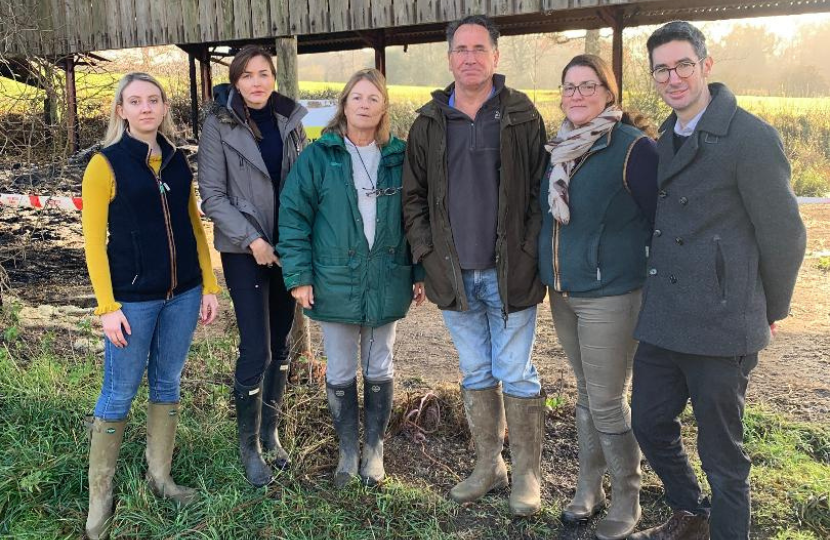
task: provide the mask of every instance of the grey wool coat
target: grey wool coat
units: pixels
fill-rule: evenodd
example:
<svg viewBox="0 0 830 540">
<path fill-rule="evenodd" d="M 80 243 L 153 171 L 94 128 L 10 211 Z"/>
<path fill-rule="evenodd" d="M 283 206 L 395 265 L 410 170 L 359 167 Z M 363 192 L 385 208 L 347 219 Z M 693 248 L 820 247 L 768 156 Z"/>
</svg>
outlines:
<svg viewBox="0 0 830 540">
<path fill-rule="evenodd" d="M 214 224 L 214 244 L 217 251 L 228 253 L 250 253 L 249 245 L 260 236 L 273 245 L 275 240 L 272 236 L 275 229 L 277 197 L 290 170 L 306 143 L 306 137 L 301 121 L 307 113 L 306 109 L 289 98 L 273 92 L 269 102 L 277 121 L 283 143 L 282 171 L 277 191 L 269 174 L 253 132 L 244 120 L 245 116 L 241 95 L 231 89 L 226 106 L 216 105 L 205 122 L 199 144 L 198 157 L 198 180 L 203 212 Z"/>
<path fill-rule="evenodd" d="M 676 352 L 709 356 L 738 356 L 756 353 L 769 343 L 769 323 L 786 318 L 799 268 L 805 252 L 806 233 L 790 183 L 790 167 L 776 129 L 739 107 L 733 94 L 722 84 L 710 84 L 712 99 L 693 133 L 675 155 L 673 144 L 674 113 L 663 123 L 658 144 L 658 203 L 642 307 L 635 333 L 636 339 Z"/>
</svg>

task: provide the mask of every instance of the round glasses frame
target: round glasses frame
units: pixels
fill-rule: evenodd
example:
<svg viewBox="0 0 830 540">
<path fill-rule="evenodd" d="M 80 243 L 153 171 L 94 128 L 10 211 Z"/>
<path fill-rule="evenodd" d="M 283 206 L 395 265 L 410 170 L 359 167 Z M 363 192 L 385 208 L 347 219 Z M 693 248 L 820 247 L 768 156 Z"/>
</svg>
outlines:
<svg viewBox="0 0 830 540">
<path fill-rule="evenodd" d="M 598 87 L 604 86 L 604 84 L 600 82 L 584 82 L 577 85 L 568 85 L 559 87 L 563 97 L 573 97 L 577 91 L 579 92 L 582 97 L 589 97 L 594 95 Z"/>
<path fill-rule="evenodd" d="M 708 57 L 705 57 L 700 60 L 695 62 L 680 62 L 674 68 L 662 67 L 654 69 L 651 73 L 654 80 L 659 83 L 663 83 L 668 82 L 671 76 L 671 72 L 674 71 L 679 78 L 684 79 L 692 76 L 695 72 L 696 66 L 705 60 Z"/>
</svg>

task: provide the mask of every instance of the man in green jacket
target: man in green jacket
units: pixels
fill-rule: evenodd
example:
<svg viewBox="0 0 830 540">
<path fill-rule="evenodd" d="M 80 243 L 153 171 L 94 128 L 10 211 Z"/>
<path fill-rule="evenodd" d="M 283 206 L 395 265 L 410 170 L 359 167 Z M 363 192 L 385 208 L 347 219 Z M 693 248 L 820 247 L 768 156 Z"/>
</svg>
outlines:
<svg viewBox="0 0 830 540">
<path fill-rule="evenodd" d="M 507 485 L 507 471 L 501 455 L 506 423 L 509 427 L 513 485 L 509 504 L 514 515 L 531 515 L 540 509 L 540 466 L 544 421 L 544 395 L 531 356 L 535 333 L 536 307 L 546 294 L 537 274 L 537 239 L 541 222 L 539 189 L 546 162 L 544 149 L 545 131 L 540 115 L 526 95 L 504 86 L 504 77 L 494 73 L 500 56 L 497 47 L 498 31 L 488 17 L 469 16 L 448 26 L 449 68 L 456 81 L 443 91 L 434 91 L 432 100 L 420 109 L 409 135 L 403 181 L 405 227 L 415 262 L 424 265 L 426 296 L 442 310 L 444 319 L 459 354 L 465 410 L 476 448 L 476 466 L 471 476 L 451 489 L 450 497 L 458 502 L 475 501 L 493 489 Z"/>
</svg>

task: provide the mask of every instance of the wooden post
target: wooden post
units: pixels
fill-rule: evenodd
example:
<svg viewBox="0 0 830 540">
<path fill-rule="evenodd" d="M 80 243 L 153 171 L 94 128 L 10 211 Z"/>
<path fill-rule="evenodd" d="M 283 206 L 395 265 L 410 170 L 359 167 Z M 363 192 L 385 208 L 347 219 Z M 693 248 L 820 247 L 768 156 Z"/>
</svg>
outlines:
<svg viewBox="0 0 830 540">
<path fill-rule="evenodd" d="M 201 83 L 201 98 L 203 103 L 213 100 L 212 91 L 213 86 L 212 81 L 212 71 L 210 61 L 210 53 L 207 45 L 203 45 L 199 56 Z"/>
<path fill-rule="evenodd" d="M 282 94 L 294 100 L 299 99 L 297 55 L 297 38 L 293 36 L 275 39 L 276 46 L 277 68 L 277 81 L 278 91 Z"/>
<path fill-rule="evenodd" d="M 623 50 L 622 35 L 624 27 L 623 17 L 624 13 L 622 9 L 609 7 L 605 7 L 599 9 L 599 16 L 613 29 L 612 48 L 612 67 L 619 91 L 620 103 L 623 99 Z"/>
<path fill-rule="evenodd" d="M 374 43 L 375 61 L 375 67 L 386 77 L 386 72 L 385 35 L 382 29 L 377 35 Z"/>
<path fill-rule="evenodd" d="M 277 63 L 277 85 L 280 93 L 294 100 L 299 99 L 297 49 L 297 37 L 275 38 Z M 302 306 L 298 302 L 295 307 L 293 323 L 289 336 L 290 352 L 290 362 L 295 363 L 301 356 L 305 356 L 309 362 L 313 361 L 308 319 L 303 315 Z"/>
<path fill-rule="evenodd" d="M 64 67 L 66 74 L 67 123 L 68 137 L 70 147 L 73 153 L 78 152 L 80 147 L 78 118 L 77 109 L 77 102 L 74 55 L 69 55 L 64 61 Z"/>
<path fill-rule="evenodd" d="M 191 121 L 194 139 L 198 140 L 199 136 L 199 128 L 198 123 L 199 117 L 198 94 L 196 75 L 196 58 L 192 53 L 188 53 L 189 73 L 190 92 L 191 104 Z"/>
</svg>

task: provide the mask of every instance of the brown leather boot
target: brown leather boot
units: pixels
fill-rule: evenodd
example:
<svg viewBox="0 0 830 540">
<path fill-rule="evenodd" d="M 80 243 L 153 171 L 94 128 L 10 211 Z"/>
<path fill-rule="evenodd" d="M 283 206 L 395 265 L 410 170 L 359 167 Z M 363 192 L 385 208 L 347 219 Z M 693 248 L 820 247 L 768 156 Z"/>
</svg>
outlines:
<svg viewBox="0 0 830 540">
<path fill-rule="evenodd" d="M 635 533 L 629 537 L 629 540 L 710 540 L 708 515 L 697 515 L 683 510 L 675 512 L 667 522 L 659 526 Z"/>
<path fill-rule="evenodd" d="M 498 489 L 508 484 L 507 469 L 501 454 L 503 447 L 506 421 L 502 393 L 499 386 L 485 389 L 477 390 L 462 389 L 465 411 L 470 431 L 475 444 L 476 459 L 474 470 L 469 477 L 452 488 L 450 492 L 450 498 L 459 503 L 476 501 L 492 490 Z"/>
</svg>

